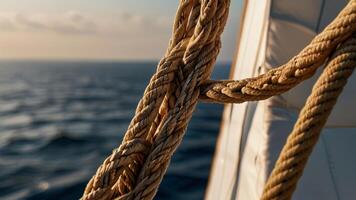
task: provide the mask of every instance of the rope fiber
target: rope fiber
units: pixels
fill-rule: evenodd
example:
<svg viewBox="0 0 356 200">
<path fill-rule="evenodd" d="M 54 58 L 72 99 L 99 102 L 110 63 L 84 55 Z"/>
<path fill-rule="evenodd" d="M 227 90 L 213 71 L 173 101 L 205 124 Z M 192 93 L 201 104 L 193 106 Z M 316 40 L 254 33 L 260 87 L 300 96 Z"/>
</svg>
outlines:
<svg viewBox="0 0 356 200">
<path fill-rule="evenodd" d="M 208 80 L 220 50 L 221 44 L 220 38 L 225 26 L 228 15 L 230 0 L 181 0 L 176 14 L 171 38 L 166 53 L 157 66 L 157 71 L 152 77 L 136 109 L 136 113 L 131 122 L 121 144 L 103 163 L 88 183 L 82 196 L 82 200 L 102 200 L 111 199 L 124 200 L 153 199 L 168 167 L 172 156 L 182 140 L 192 114 L 199 99 L 203 101 L 219 103 L 238 103 L 261 100 L 286 92 L 314 74 L 318 68 L 327 62 L 326 68 L 316 84 L 286 144 L 266 185 L 262 196 L 263 200 L 290 199 L 303 170 L 308 158 L 331 111 L 348 78 L 351 74 L 356 64 L 356 39 L 352 35 L 356 30 L 356 0 L 351 0 L 330 25 L 310 42 L 299 54 L 283 65 L 257 77 L 240 80 L 228 80 L 216 81 Z"/>
</svg>

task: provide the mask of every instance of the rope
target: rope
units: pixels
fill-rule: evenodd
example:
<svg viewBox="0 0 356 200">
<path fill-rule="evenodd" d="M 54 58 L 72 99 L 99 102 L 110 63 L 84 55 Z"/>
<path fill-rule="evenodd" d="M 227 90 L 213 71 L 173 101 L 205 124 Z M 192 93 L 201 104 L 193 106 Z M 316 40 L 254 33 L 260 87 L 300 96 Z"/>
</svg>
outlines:
<svg viewBox="0 0 356 200">
<path fill-rule="evenodd" d="M 333 22 L 326 27 L 325 30 L 315 37 L 308 46 L 305 47 L 300 53 L 285 64 L 266 73 L 257 77 L 234 81 L 235 80 L 214 81 L 210 81 L 204 84 L 201 89 L 202 93 L 200 98 L 204 101 L 219 103 L 240 103 L 250 101 L 264 100 L 272 96 L 281 94 L 289 90 L 298 84 L 314 75 L 318 67 L 322 66 L 322 65 L 330 54 L 335 48 L 339 44 L 347 38 L 351 36 L 352 33 L 356 31 L 356 1 L 352 0 L 348 4 L 333 21 Z"/>
<path fill-rule="evenodd" d="M 283 149 L 267 182 L 261 200 L 270 200 L 274 199 L 283 200 L 291 199 L 293 193 L 296 187 L 297 182 L 303 173 L 303 170 L 312 151 L 319 138 L 322 129 L 326 122 L 331 111 L 349 78 L 356 66 L 356 36 L 354 36 L 338 48 L 314 86 L 311 94 L 308 98 L 304 107 L 301 111 L 293 130 L 289 136 Z"/>
<path fill-rule="evenodd" d="M 348 5 L 330 25 L 303 50 L 286 64 L 263 75 L 254 78 L 237 81 L 208 81 L 221 46 L 220 38 L 227 20 L 230 0 L 181 0 L 176 15 L 171 38 L 165 55 L 158 64 L 156 73 L 152 77 L 136 109 L 136 113 L 131 122 L 121 144 L 102 164 L 87 185 L 82 198 L 84 200 L 111 199 L 153 199 L 173 154 L 180 143 L 199 98 L 205 101 L 223 103 L 231 102 L 238 103 L 246 101 L 262 100 L 274 95 L 283 93 L 314 74 L 318 67 L 322 65 L 339 44 L 351 36 L 352 32 L 356 32 L 356 0 L 351 0 Z M 282 187 L 275 181 L 279 178 L 274 178 L 266 190 L 268 195 L 272 194 L 273 198 L 268 197 L 264 199 L 272 199 L 280 194 L 276 189 Z M 315 120 L 321 120 L 328 116 L 324 113 L 315 116 Z M 329 81 L 331 86 L 336 87 L 338 82 Z M 302 121 L 300 127 L 307 125 L 309 121 Z M 276 169 L 285 162 L 276 165 Z M 295 183 L 298 178 L 292 177 Z M 302 155 L 308 157 L 307 153 Z M 297 148 L 292 145 L 292 149 Z M 271 192 L 269 188 L 276 192 Z"/>
<path fill-rule="evenodd" d="M 152 77 L 148 85 L 145 90 L 144 94 L 137 107 L 135 115 L 130 124 L 120 147 L 111 154 L 98 169 L 96 173 L 88 183 L 83 195 L 82 199 L 108 199 L 125 194 L 132 189 L 135 184 L 135 179 L 138 175 L 139 170 L 143 164 L 143 159 L 146 157 L 151 145 L 151 141 L 147 141 L 150 126 L 159 112 L 159 108 L 170 86 L 175 77 L 174 71 L 178 70 L 178 65 L 181 65 L 183 56 L 195 27 L 197 13 L 197 9 L 192 6 L 198 1 L 190 1 L 181 1 L 178 8 L 169 45 L 165 55 L 158 64 L 156 73 Z M 141 148 L 137 148 L 137 145 L 128 145 L 130 144 L 139 144 Z"/>
<path fill-rule="evenodd" d="M 198 99 L 200 91 L 199 87 L 210 75 L 221 45 L 220 37 L 227 19 L 229 4 L 229 0 L 204 0 L 200 3 L 196 0 L 182 0 L 178 8 L 171 41 L 166 54 L 159 64 L 157 72 L 153 76 L 136 110 L 136 114 L 132 120 L 123 140 L 122 145 L 109 156 L 99 168 L 86 187 L 82 199 L 152 199 L 168 166 L 171 156 L 181 141 Z"/>
</svg>

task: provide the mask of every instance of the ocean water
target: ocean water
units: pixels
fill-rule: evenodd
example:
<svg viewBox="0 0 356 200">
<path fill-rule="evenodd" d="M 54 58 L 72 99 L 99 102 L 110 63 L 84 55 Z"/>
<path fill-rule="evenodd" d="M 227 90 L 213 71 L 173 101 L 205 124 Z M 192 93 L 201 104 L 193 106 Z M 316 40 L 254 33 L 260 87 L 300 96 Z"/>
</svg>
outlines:
<svg viewBox="0 0 356 200">
<path fill-rule="evenodd" d="M 22 199 L 33 200 L 79 199 L 87 182 L 112 149 L 119 145 L 144 89 L 155 69 L 156 62 L 127 63 L 113 62 L 57 62 L 31 61 L 0 61 L 0 199 L 18 200 Z M 200 103 L 192 119 L 183 142 L 174 156 L 169 169 L 162 183 L 158 193 L 155 199 L 202 199 L 207 182 L 216 140 L 218 133 L 223 106 Z M 228 64 L 218 64 L 215 68 L 213 79 L 227 78 L 229 72 Z"/>
</svg>

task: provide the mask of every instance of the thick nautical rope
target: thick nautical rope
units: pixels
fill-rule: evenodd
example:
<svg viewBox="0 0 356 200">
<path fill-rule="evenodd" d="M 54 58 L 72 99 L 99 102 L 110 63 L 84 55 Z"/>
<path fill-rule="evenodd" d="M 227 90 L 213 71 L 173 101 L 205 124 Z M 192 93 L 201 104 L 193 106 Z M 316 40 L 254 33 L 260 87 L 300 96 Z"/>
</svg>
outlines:
<svg viewBox="0 0 356 200">
<path fill-rule="evenodd" d="M 221 45 L 220 37 L 227 19 L 229 4 L 229 0 L 204 0 L 200 3 L 195 0 L 182 1 L 178 10 L 171 41 L 165 57 L 160 62 L 156 73 L 152 78 L 137 108 L 136 113 L 125 135 L 122 145 L 109 156 L 99 168 L 97 172 L 89 182 L 81 199 L 152 199 L 155 194 L 168 165 L 173 153 L 181 141 L 188 123 L 198 99 L 200 91 L 199 86 L 209 78 Z M 159 118 L 160 110 L 168 110 L 163 116 Z M 176 98 L 170 98 L 173 90 Z M 165 98 L 169 100 L 168 104 L 163 103 Z"/>
<path fill-rule="evenodd" d="M 172 36 L 166 54 L 159 64 L 137 107 L 135 115 L 131 122 L 120 147 L 111 154 L 98 169 L 96 173 L 89 182 L 84 192 L 82 199 L 152 199 L 157 191 L 157 189 L 168 166 L 172 155 L 181 141 L 188 123 L 191 117 L 199 97 L 207 101 L 223 103 L 229 102 L 238 103 L 249 101 L 265 99 L 274 95 L 283 93 L 314 74 L 317 68 L 325 62 L 332 51 L 356 30 L 356 0 L 351 0 L 347 7 L 340 13 L 338 17 L 299 54 L 286 64 L 258 77 L 236 81 L 207 81 L 210 75 L 221 45 L 220 37 L 227 19 L 229 4 L 229 0 L 181 0 L 174 23 Z"/>
<path fill-rule="evenodd" d="M 84 193 L 82 199 L 112 199 L 113 197 L 123 195 L 132 189 L 135 183 L 136 177 L 150 148 L 150 139 L 147 139 L 151 125 L 159 110 L 159 108 L 169 88 L 171 83 L 174 79 L 174 71 L 178 70 L 178 65 L 180 65 L 189 40 L 193 33 L 195 26 L 197 8 L 193 7 L 197 1 L 188 1 L 181 1 L 178 8 L 173 28 L 172 36 L 165 56 L 160 62 L 157 67 L 157 71 L 152 77 L 136 109 L 136 112 L 130 124 L 120 147 L 111 154 L 98 169 L 96 173 L 88 183 Z"/>
<path fill-rule="evenodd" d="M 248 101 L 252 101 L 263 100 L 275 95 L 281 94 L 289 90 L 306 79 L 310 78 L 325 61 L 338 44 L 343 41 L 356 31 L 356 1 L 352 0 L 349 3 L 331 23 L 304 48 L 297 56 L 293 57 L 290 61 L 283 65 L 257 77 L 240 80 L 209 81 L 204 84 L 201 89 L 202 93 L 200 98 L 204 101 L 219 103 L 240 103 Z"/>
<path fill-rule="evenodd" d="M 331 112 L 348 79 L 356 67 L 356 37 L 355 35 L 338 48 L 327 65 L 322 74 L 314 86 L 311 94 L 308 98 L 304 107 L 301 111 L 293 130 L 289 136 L 285 145 L 265 186 L 261 200 L 290 200 L 296 187 L 298 181 L 302 175 L 306 164 L 309 157 Z"/>
</svg>

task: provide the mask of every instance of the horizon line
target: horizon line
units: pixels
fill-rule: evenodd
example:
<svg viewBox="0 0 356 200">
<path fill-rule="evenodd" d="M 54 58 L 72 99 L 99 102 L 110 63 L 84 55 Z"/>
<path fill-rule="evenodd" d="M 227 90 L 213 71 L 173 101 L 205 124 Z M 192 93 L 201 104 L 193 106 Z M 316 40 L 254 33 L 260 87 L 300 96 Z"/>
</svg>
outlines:
<svg viewBox="0 0 356 200">
<path fill-rule="evenodd" d="M 0 62 L 116 62 L 129 63 L 154 62 L 158 62 L 161 60 L 159 59 L 132 59 L 119 59 L 111 58 L 113 59 L 107 58 L 58 58 L 0 58 Z M 221 60 L 217 59 L 216 63 L 230 63 L 233 61 L 229 60 Z"/>
</svg>

